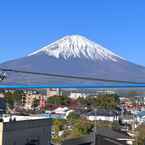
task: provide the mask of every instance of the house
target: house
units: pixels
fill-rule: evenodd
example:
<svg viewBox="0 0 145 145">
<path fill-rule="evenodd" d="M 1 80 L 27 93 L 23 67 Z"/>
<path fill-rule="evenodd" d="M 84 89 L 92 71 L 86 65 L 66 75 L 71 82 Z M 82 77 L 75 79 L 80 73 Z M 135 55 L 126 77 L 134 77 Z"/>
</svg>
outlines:
<svg viewBox="0 0 145 145">
<path fill-rule="evenodd" d="M 136 119 L 137 122 L 141 123 L 145 122 L 145 111 L 141 111 L 135 115 Z"/>
<path fill-rule="evenodd" d="M 114 120 L 118 120 L 119 118 L 119 114 L 117 112 L 108 110 L 100 109 L 95 112 L 95 111 L 90 112 L 85 115 L 86 116 L 88 120 L 92 121 L 96 120 L 109 121 L 113 122 Z"/>
<path fill-rule="evenodd" d="M 54 114 L 64 116 L 64 119 L 66 119 L 69 114 L 70 113 L 74 111 L 72 110 L 71 110 L 67 107 L 59 107 L 55 109 L 56 110 L 51 111 L 52 116 Z"/>
</svg>

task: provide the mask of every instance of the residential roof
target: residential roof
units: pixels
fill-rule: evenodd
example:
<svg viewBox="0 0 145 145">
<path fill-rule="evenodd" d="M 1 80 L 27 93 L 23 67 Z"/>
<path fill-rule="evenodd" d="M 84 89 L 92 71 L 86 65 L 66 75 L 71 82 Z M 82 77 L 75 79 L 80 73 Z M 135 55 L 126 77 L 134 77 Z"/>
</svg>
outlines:
<svg viewBox="0 0 145 145">
<path fill-rule="evenodd" d="M 110 138 L 118 140 L 126 140 L 131 139 L 127 134 L 117 131 L 114 130 L 110 128 L 97 128 L 96 132 L 97 130 L 96 135 L 100 135 Z"/>
<path fill-rule="evenodd" d="M 145 111 L 142 111 L 137 114 L 135 115 L 141 117 L 145 116 Z"/>
<path fill-rule="evenodd" d="M 96 111 L 92 111 L 86 114 L 88 116 L 96 116 L 94 115 L 101 116 L 116 116 L 117 114 L 117 112 L 108 110 L 100 109 L 98 110 L 95 112 Z"/>
</svg>

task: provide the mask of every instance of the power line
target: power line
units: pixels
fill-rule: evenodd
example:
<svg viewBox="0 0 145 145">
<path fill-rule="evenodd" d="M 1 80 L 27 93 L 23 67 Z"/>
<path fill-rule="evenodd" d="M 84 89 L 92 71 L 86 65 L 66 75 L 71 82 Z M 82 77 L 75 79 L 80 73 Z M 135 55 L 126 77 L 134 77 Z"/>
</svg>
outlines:
<svg viewBox="0 0 145 145">
<path fill-rule="evenodd" d="M 6 72 L 12 72 L 26 74 L 37 75 L 51 77 L 65 78 L 70 79 L 85 80 L 92 81 L 107 82 L 120 83 L 135 84 L 145 84 L 145 82 L 128 81 L 126 80 L 117 80 L 107 79 L 99 78 L 89 77 L 81 76 L 69 75 L 59 74 L 45 73 L 37 72 L 27 71 L 12 69 L 0 68 L 1 71 Z"/>
</svg>

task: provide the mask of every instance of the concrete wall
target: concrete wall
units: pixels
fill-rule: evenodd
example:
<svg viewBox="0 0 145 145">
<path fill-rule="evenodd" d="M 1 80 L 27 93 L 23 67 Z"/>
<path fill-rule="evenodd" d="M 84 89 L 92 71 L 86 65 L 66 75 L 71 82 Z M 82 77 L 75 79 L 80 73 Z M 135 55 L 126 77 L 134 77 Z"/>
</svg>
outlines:
<svg viewBox="0 0 145 145">
<path fill-rule="evenodd" d="M 0 145 L 2 145 L 3 139 L 3 124 L 4 123 L 0 122 Z"/>
<path fill-rule="evenodd" d="M 41 119 L 43 120 L 37 119 L 39 120 L 34 120 L 20 121 L 4 123 L 3 126 L 3 144 L 1 145 L 26 145 L 27 142 L 30 142 L 30 140 L 39 140 L 39 143 L 35 145 L 48 145 L 50 144 L 51 132 L 51 121 L 47 119 Z"/>
<path fill-rule="evenodd" d="M 66 140 L 61 144 L 64 145 L 94 145 L 94 135 L 92 134 L 84 136 L 83 137 L 74 139 Z"/>
</svg>

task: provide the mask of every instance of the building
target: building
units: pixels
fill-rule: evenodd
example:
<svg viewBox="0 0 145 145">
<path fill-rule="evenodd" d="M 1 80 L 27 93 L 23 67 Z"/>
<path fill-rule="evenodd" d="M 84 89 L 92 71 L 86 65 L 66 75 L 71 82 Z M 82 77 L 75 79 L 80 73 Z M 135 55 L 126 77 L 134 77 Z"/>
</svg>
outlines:
<svg viewBox="0 0 145 145">
<path fill-rule="evenodd" d="M 72 110 L 71 110 L 67 107 L 60 107 L 56 108 L 56 109 L 52 111 L 52 114 L 56 113 L 54 114 L 59 115 L 65 116 L 64 117 L 64 119 L 66 119 L 68 115 L 72 112 L 74 111 Z"/>
<path fill-rule="evenodd" d="M 122 131 L 117 131 L 110 128 L 97 128 L 96 135 L 97 145 L 116 145 L 114 144 L 123 145 L 133 145 L 134 139 L 125 133 L 121 132 Z"/>
<path fill-rule="evenodd" d="M 46 91 L 47 97 L 57 96 L 62 95 L 60 89 L 58 88 L 48 88 Z"/>
<path fill-rule="evenodd" d="M 6 103 L 3 97 L 2 99 L 0 96 L 0 114 L 1 116 L 4 112 L 5 114 L 6 108 Z"/>
<path fill-rule="evenodd" d="M 24 104 L 24 108 L 27 110 L 32 110 L 33 108 L 33 103 L 35 99 L 39 100 L 40 101 L 39 104 L 40 109 L 43 110 L 46 106 L 46 102 L 48 97 L 57 96 L 61 94 L 59 89 L 48 88 L 50 89 L 45 89 L 33 90 L 25 91 L 24 102 L 25 102 Z"/>
<path fill-rule="evenodd" d="M 86 98 L 87 96 L 87 94 L 83 93 L 75 92 L 71 92 L 69 96 L 69 98 L 74 99 L 82 98 Z"/>
<path fill-rule="evenodd" d="M 28 93 L 25 95 L 25 99 L 24 108 L 27 110 L 32 110 L 33 109 L 33 105 L 34 99 L 38 99 L 38 101 L 41 97 L 41 95 L 37 94 L 32 94 L 34 93 L 30 94 L 32 93 Z"/>
<path fill-rule="evenodd" d="M 5 117 L 3 118 L 3 122 L 0 122 L 0 145 L 50 145 L 51 133 L 51 120 L 47 119 L 49 118 L 39 117 L 21 116 L 14 116 L 12 117 Z"/>
<path fill-rule="evenodd" d="M 84 115 L 86 116 L 88 120 L 92 121 L 97 120 L 105 121 L 109 121 L 113 122 L 115 120 L 119 120 L 119 114 L 117 112 L 108 110 L 100 109 L 99 109 L 95 112 L 96 111 L 89 112 L 86 114 Z"/>
<path fill-rule="evenodd" d="M 45 96 L 41 96 L 39 102 L 39 104 L 40 110 L 44 111 L 46 106 L 46 103 L 47 101 Z"/>
<path fill-rule="evenodd" d="M 140 123 L 140 124 L 144 122 L 145 122 L 145 111 L 141 111 L 135 115 L 136 119 L 136 121 Z"/>
<path fill-rule="evenodd" d="M 119 132 L 116 131 L 111 129 L 112 128 L 97 128 L 96 135 L 93 133 L 90 134 L 86 136 L 80 137 L 81 138 L 67 140 L 63 142 L 63 145 L 133 145 L 134 139 L 133 139 L 127 135 L 123 133 Z"/>
<path fill-rule="evenodd" d="M 94 90 L 84 89 L 82 90 L 77 89 L 73 90 L 70 90 L 66 92 L 67 91 L 62 91 L 66 93 L 64 94 L 68 94 L 66 95 L 70 97 L 68 98 L 74 99 L 78 99 L 80 96 L 80 98 L 84 98 L 92 96 L 96 97 L 100 95 L 104 95 L 108 94 L 112 95 L 110 94 L 115 94 L 115 92 L 111 90 L 107 89 L 109 90 Z"/>
</svg>

